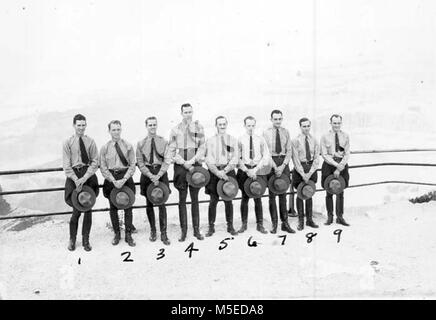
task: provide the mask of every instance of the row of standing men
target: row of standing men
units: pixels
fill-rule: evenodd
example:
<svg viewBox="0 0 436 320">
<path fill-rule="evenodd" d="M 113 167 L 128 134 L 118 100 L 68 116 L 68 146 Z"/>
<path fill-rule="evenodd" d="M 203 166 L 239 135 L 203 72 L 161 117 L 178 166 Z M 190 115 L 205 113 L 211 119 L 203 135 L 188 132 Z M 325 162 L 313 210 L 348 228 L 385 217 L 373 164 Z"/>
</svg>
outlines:
<svg viewBox="0 0 436 320">
<path fill-rule="evenodd" d="M 247 230 L 249 196 L 243 186 L 247 179 L 267 181 L 272 175 L 292 177 L 292 186 L 296 189 L 301 182 L 317 181 L 317 171 L 321 155 L 323 159 L 321 180 L 322 186 L 328 176 L 343 177 L 347 188 L 349 179 L 348 164 L 350 153 L 350 142 L 348 134 L 341 130 L 342 116 L 335 114 L 330 117 L 331 130 L 321 138 L 320 142 L 310 133 L 311 122 L 307 117 L 299 120 L 301 132 L 295 139 L 291 139 L 289 131 L 282 126 L 283 112 L 274 109 L 271 113 L 271 126 L 260 135 L 255 134 L 256 119 L 248 115 L 244 120 L 245 133 L 238 140 L 227 133 L 227 119 L 223 116 L 215 118 L 216 134 L 206 140 L 203 125 L 193 119 L 193 107 L 189 104 L 183 104 L 180 109 L 182 121 L 171 130 L 169 141 L 157 134 L 157 117 L 148 117 L 145 121 L 147 136 L 138 143 L 135 151 L 132 144 L 121 138 L 121 122 L 115 119 L 107 125 L 112 139 L 104 145 L 99 152 L 94 140 L 85 134 L 86 118 L 79 114 L 73 118 L 74 135 L 63 143 L 63 168 L 66 176 L 65 193 L 65 202 L 74 208 L 69 227 L 70 236 L 68 250 L 75 250 L 78 222 L 81 212 L 73 206 L 71 198 L 74 190 L 80 191 L 86 184 L 99 194 L 98 180 L 95 174 L 99 167 L 104 178 L 103 193 L 109 200 L 111 221 L 114 232 L 113 245 L 117 245 L 121 239 L 118 210 L 110 196 L 112 189 L 127 186 L 135 193 L 136 188 L 132 178 L 137 166 L 141 172 L 140 191 L 147 201 L 146 211 L 150 225 L 150 240 L 155 242 L 157 235 L 153 204 L 147 196 L 147 187 L 163 183 L 169 186 L 167 169 L 174 163 L 173 183 L 179 194 L 178 206 L 181 234 L 179 241 L 184 241 L 187 236 L 188 224 L 186 203 L 188 191 L 191 199 L 191 211 L 194 236 L 200 240 L 205 239 L 200 232 L 200 221 L 198 197 L 200 189 L 188 184 L 186 176 L 205 162 L 211 176 L 205 191 L 210 197 L 208 212 L 208 230 L 206 236 L 212 236 L 215 231 L 216 210 L 219 197 L 217 186 L 220 180 L 236 179 L 242 194 L 240 208 L 242 225 L 237 232 L 233 227 L 233 200 L 224 200 L 227 230 L 232 236 Z M 281 231 L 296 233 L 289 225 L 286 201 L 286 194 L 276 194 L 269 190 L 269 208 L 272 226 L 271 233 L 277 233 L 279 216 L 281 221 Z M 317 228 L 312 216 L 312 198 L 304 200 L 297 198 L 298 230 L 302 230 L 304 225 Z M 136 246 L 131 234 L 137 231 L 132 222 L 132 207 L 124 208 L 125 240 L 130 246 Z M 82 244 L 86 251 L 91 251 L 89 237 L 92 221 L 92 209 L 83 213 Z M 158 206 L 161 241 L 167 245 L 171 244 L 167 234 L 167 212 L 164 204 Z M 348 226 L 344 218 L 344 191 L 336 194 L 336 223 Z M 262 197 L 255 197 L 254 202 L 257 230 L 262 233 L 267 233 L 263 225 Z M 327 225 L 333 223 L 333 194 L 326 192 Z M 275 197 L 280 198 L 278 211 Z"/>
</svg>

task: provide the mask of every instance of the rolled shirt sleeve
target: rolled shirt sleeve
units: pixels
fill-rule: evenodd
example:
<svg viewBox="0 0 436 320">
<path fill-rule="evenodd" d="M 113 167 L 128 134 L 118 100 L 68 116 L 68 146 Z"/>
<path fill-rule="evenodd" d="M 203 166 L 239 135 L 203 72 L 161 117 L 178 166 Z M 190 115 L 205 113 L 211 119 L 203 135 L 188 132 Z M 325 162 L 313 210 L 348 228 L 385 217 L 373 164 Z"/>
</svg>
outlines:
<svg viewBox="0 0 436 320">
<path fill-rule="evenodd" d="M 106 163 L 107 144 L 101 148 L 100 155 L 100 170 L 102 174 L 103 177 L 107 180 L 114 183 L 115 179 L 108 169 L 107 161 Z"/>
<path fill-rule="evenodd" d="M 94 140 L 92 140 L 92 141 L 89 148 L 89 156 L 91 160 L 90 164 L 84 176 L 86 181 L 88 179 L 97 172 L 99 163 L 99 157 L 98 150 L 96 144 Z"/>
<path fill-rule="evenodd" d="M 72 167 L 71 160 L 71 152 L 68 139 L 66 140 L 63 145 L 63 169 L 66 176 L 66 177 L 72 179 L 75 183 L 78 179 Z"/>
</svg>

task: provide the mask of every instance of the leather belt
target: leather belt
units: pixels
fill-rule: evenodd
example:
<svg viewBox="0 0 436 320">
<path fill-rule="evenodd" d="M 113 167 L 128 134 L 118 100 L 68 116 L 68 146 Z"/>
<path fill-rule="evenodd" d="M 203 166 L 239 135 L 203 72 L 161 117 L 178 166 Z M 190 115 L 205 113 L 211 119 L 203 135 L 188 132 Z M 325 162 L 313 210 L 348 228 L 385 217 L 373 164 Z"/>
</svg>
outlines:
<svg viewBox="0 0 436 320">
<path fill-rule="evenodd" d="M 152 169 L 156 169 L 161 167 L 161 164 L 154 164 L 152 165 L 146 165 L 147 168 Z"/>
<path fill-rule="evenodd" d="M 108 170 L 112 173 L 114 173 L 116 174 L 125 172 L 129 169 L 125 168 L 118 168 L 116 169 L 110 169 Z"/>
</svg>

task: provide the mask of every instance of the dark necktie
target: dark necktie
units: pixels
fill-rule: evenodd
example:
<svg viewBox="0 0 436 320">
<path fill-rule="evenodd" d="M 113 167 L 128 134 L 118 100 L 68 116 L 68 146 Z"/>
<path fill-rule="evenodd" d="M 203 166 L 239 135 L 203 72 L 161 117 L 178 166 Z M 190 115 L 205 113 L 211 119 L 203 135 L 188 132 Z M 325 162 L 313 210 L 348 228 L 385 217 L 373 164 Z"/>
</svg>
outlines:
<svg viewBox="0 0 436 320">
<path fill-rule="evenodd" d="M 115 142 L 115 148 L 118 155 L 120 159 L 124 166 L 128 166 L 128 162 L 123 153 L 118 144 L 118 142 Z"/>
<path fill-rule="evenodd" d="M 336 152 L 340 151 L 339 139 L 338 134 L 336 131 L 335 136 L 335 150 Z"/>
<path fill-rule="evenodd" d="M 150 152 L 149 161 L 151 165 L 154 163 L 154 156 L 156 145 L 155 147 L 155 142 L 154 137 L 152 137 L 151 142 L 151 148 Z"/>
<path fill-rule="evenodd" d="M 311 161 L 311 156 L 309 143 L 308 138 L 308 136 L 306 136 L 305 141 L 305 147 L 306 159 L 307 161 Z"/>
<path fill-rule="evenodd" d="M 222 143 L 221 149 L 222 151 L 221 152 L 222 156 L 225 156 L 226 154 L 226 148 L 227 144 L 226 146 L 223 134 L 221 137 L 221 145 Z"/>
<path fill-rule="evenodd" d="M 79 143 L 81 156 L 81 160 L 83 164 L 88 165 L 90 161 L 87 153 L 86 148 L 83 141 L 82 137 L 79 137 Z"/>
<path fill-rule="evenodd" d="M 249 157 L 252 161 L 254 158 L 254 153 L 253 142 L 253 138 L 251 134 L 250 136 L 250 142 L 249 149 L 250 147 L 249 152 Z"/>
<path fill-rule="evenodd" d="M 275 152 L 278 154 L 280 154 L 282 150 L 280 135 L 278 127 L 276 130 L 275 148 Z"/>
</svg>

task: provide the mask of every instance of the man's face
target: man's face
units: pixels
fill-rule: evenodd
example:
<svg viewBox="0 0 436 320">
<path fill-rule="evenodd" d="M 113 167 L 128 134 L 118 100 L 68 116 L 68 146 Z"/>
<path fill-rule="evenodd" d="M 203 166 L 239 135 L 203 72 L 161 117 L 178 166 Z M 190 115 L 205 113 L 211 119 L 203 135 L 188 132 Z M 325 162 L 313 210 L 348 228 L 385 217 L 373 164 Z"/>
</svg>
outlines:
<svg viewBox="0 0 436 320">
<path fill-rule="evenodd" d="M 218 119 L 216 124 L 217 132 L 221 134 L 224 134 L 226 132 L 227 124 L 227 120 L 223 118 L 219 118 L 221 119 Z"/>
<path fill-rule="evenodd" d="M 113 139 L 116 140 L 120 139 L 121 130 L 121 126 L 118 124 L 111 124 L 109 131 L 110 134 Z"/>
<path fill-rule="evenodd" d="M 193 108 L 191 107 L 183 107 L 181 112 L 183 119 L 188 120 L 192 120 L 193 114 Z"/>
<path fill-rule="evenodd" d="M 147 129 L 149 134 L 154 135 L 156 134 L 157 130 L 157 120 L 151 119 L 153 120 L 148 120 L 146 126 Z"/>
<path fill-rule="evenodd" d="M 254 120 L 246 120 L 245 125 L 244 124 L 247 134 L 252 135 L 254 132 L 255 127 L 256 123 L 256 121 Z"/>
<path fill-rule="evenodd" d="M 340 117 L 333 117 L 331 121 L 331 126 L 333 131 L 336 132 L 340 131 L 341 127 L 342 121 Z"/>
<path fill-rule="evenodd" d="M 311 126 L 311 122 L 309 121 L 305 121 L 303 122 L 302 122 L 300 126 L 302 134 L 307 135 L 309 134 Z"/>
<path fill-rule="evenodd" d="M 76 120 L 75 124 L 73 124 L 74 130 L 75 128 L 75 133 L 78 135 L 83 135 L 85 131 L 87 125 L 85 120 Z"/>
<path fill-rule="evenodd" d="M 282 114 L 278 113 L 273 113 L 272 118 L 271 116 L 271 121 L 274 127 L 277 128 L 281 127 L 282 122 L 283 118 Z"/>
</svg>

